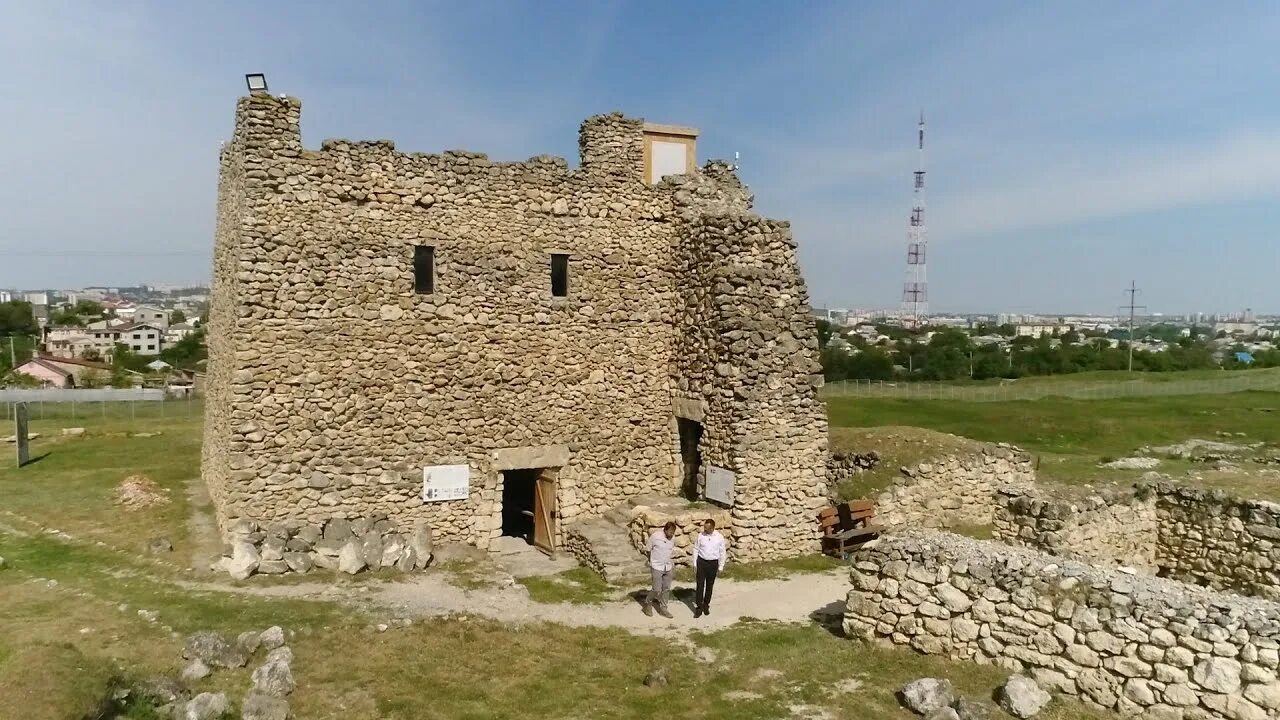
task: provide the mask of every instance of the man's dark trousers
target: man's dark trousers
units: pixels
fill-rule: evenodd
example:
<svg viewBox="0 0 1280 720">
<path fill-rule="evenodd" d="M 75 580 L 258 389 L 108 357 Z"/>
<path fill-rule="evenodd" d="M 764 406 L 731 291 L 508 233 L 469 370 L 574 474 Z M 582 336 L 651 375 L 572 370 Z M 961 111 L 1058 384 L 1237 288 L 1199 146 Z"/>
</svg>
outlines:
<svg viewBox="0 0 1280 720">
<path fill-rule="evenodd" d="M 713 587 L 719 570 L 719 560 L 708 560 L 698 557 L 696 563 L 695 606 L 704 609 L 709 608 L 712 596 Z"/>
</svg>

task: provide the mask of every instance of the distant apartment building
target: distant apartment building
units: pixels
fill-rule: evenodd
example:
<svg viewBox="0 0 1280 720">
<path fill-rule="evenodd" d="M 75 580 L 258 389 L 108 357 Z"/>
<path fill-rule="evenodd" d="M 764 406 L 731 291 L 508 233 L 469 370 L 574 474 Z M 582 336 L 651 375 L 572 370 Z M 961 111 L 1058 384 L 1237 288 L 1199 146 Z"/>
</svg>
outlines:
<svg viewBox="0 0 1280 720">
<path fill-rule="evenodd" d="M 120 323 L 112 324 L 107 321 L 97 321 L 86 327 L 62 326 L 46 328 L 42 348 L 50 356 L 61 358 L 83 358 L 88 351 L 96 351 L 102 358 L 109 358 L 116 344 L 122 344 L 136 354 L 148 356 L 158 355 L 165 345 L 166 329 L 151 323 Z"/>
<path fill-rule="evenodd" d="M 1027 337 L 1038 338 L 1044 336 L 1052 336 L 1055 332 L 1061 334 L 1069 331 L 1073 329 L 1073 325 L 1045 324 L 1019 324 L 1015 326 L 1015 334 L 1020 337 Z"/>
<path fill-rule="evenodd" d="M 13 295 L 10 291 L 0 290 L 0 303 L 7 303 L 13 301 Z"/>
</svg>

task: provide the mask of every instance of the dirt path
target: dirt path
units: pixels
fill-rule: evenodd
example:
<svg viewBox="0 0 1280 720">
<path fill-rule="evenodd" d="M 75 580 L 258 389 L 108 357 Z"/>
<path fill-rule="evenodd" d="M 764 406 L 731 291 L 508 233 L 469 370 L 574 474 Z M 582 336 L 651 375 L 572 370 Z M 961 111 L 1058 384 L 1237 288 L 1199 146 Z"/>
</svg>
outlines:
<svg viewBox="0 0 1280 720">
<path fill-rule="evenodd" d="M 573 604 L 543 604 L 531 600 L 523 586 L 517 584 L 493 589 L 463 590 L 452 585 L 442 576 L 424 575 L 407 582 L 382 585 L 365 594 L 367 602 L 393 609 L 406 617 L 426 617 L 460 613 L 477 615 L 512 623 L 547 621 L 573 626 L 620 627 L 631 632 L 681 638 L 691 632 L 721 629 L 734 624 L 742 618 L 791 622 L 831 621 L 842 613 L 849 587 L 848 572 L 834 571 L 829 573 L 800 574 L 787 578 L 738 582 L 726 577 L 716 583 L 711 615 L 696 619 L 692 615 L 691 600 L 671 602 L 672 619 L 644 616 L 637 601 L 630 598 L 595 605 Z M 677 586 L 677 597 L 690 597 L 693 589 Z"/>
<path fill-rule="evenodd" d="M 205 574 L 209 572 L 209 566 L 221 556 L 222 545 L 218 531 L 214 521 L 212 503 L 205 482 L 197 475 L 187 481 L 188 505 L 189 509 L 188 526 L 190 533 L 191 554 L 189 567 L 198 574 Z"/>
<path fill-rule="evenodd" d="M 578 627 L 617 627 L 634 633 L 681 639 L 692 632 L 724 629 L 744 618 L 790 622 L 833 623 L 842 615 L 849 584 L 847 571 L 838 570 L 826 573 L 804 573 L 785 578 L 754 581 L 736 581 L 729 577 L 719 579 L 715 587 L 712 615 L 696 619 L 692 615 L 692 587 L 676 585 L 676 599 L 671 603 L 672 619 L 644 616 L 637 601 L 630 596 L 594 605 L 567 603 L 550 604 L 533 601 L 524 586 L 514 582 L 509 575 L 493 577 L 497 584 L 477 589 L 463 589 L 452 583 L 447 572 L 428 571 L 404 580 L 370 585 L 341 583 L 311 583 L 257 586 L 236 586 L 220 583 L 180 583 L 192 589 L 228 591 L 262 596 L 333 601 L 354 605 L 374 613 L 385 612 L 390 618 L 421 618 L 454 615 L 472 615 L 515 624 L 551 622 Z"/>
</svg>

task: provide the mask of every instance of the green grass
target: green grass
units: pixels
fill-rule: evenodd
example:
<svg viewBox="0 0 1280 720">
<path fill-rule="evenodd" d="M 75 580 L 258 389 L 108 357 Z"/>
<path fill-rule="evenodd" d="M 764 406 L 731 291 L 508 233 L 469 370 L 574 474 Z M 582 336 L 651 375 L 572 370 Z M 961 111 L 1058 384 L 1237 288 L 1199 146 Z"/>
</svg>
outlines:
<svg viewBox="0 0 1280 720">
<path fill-rule="evenodd" d="M 71 421 L 43 420 L 32 423 L 32 431 L 42 434 L 32 444 L 32 456 L 39 460 L 20 469 L 7 462 L 0 466 L 0 497 L 4 497 L 3 508 L 86 539 L 100 540 L 114 546 L 138 550 L 150 536 L 165 535 L 179 551 L 187 544 L 188 483 L 199 477 L 200 419 L 186 417 L 137 420 L 87 418 Z M 133 475 L 143 475 L 167 491 L 168 504 L 129 510 L 113 503 L 115 490 L 122 481 Z M 86 434 L 78 437 L 62 437 L 59 430 L 65 427 L 86 427 Z M 137 437 L 138 432 L 161 434 L 150 437 Z"/>
<path fill-rule="evenodd" d="M 9 709 L 23 708 L 25 720 L 64 720 L 68 718 L 98 717 L 100 713 L 112 704 L 112 690 L 117 675 L 109 663 L 100 658 L 89 658 L 74 646 L 66 643 L 34 643 L 12 652 L 0 665 L 0 697 Z"/>
<path fill-rule="evenodd" d="M 560 603 L 597 604 L 616 598 L 617 590 L 606 583 L 596 573 L 585 567 L 578 567 L 550 576 L 533 576 L 518 578 L 517 582 L 525 586 L 532 600 L 543 603 Z"/>
<path fill-rule="evenodd" d="M 832 398 L 827 402 L 832 426 L 864 428 L 886 425 L 909 425 L 990 442 L 1009 442 L 1039 455 L 1041 479 L 1066 483 L 1131 482 L 1141 476 L 1143 471 L 1115 471 L 1096 467 L 1104 456 L 1121 457 L 1133 454 L 1139 447 L 1181 442 L 1193 438 L 1217 439 L 1217 432 L 1246 433 L 1233 441 L 1280 443 L 1280 392 L 1244 392 L 1235 394 L 1091 400 L 1075 400 L 1060 398 L 1007 402 L 971 402 L 882 399 Z M 1207 482 L 1238 493 L 1280 500 L 1280 481 L 1263 477 L 1219 475 Z M 1159 470 L 1180 473 L 1192 468 L 1188 463 L 1166 462 Z M 1196 471 L 1209 470 L 1201 464 Z"/>
<path fill-rule="evenodd" d="M 28 468 L 0 470 L 0 493 L 6 508 L 77 536 L 73 541 L 37 532 L 0 514 L 0 552 L 9 567 L 0 572 L 0 668 L 29 667 L 40 671 L 3 675 L 0 696 L 36 697 L 23 717 L 76 717 L 115 677 L 134 678 L 180 671 L 182 636 L 198 630 L 217 630 L 229 636 L 278 624 L 289 630 L 298 690 L 289 698 L 295 716 L 309 719 L 526 718 L 614 718 L 692 716 L 714 720 L 758 720 L 791 716 L 795 704 L 819 705 L 836 717 L 900 719 L 911 717 L 892 696 L 905 682 L 924 675 L 947 676 L 973 698 L 987 697 L 1006 674 L 993 668 L 924 657 L 907 650 L 864 645 L 840 638 L 819 627 L 751 623 L 695 639 L 719 657 L 713 663 L 697 660 L 681 645 L 657 637 L 637 636 L 612 628 L 579 628 L 547 624 L 514 625 L 475 619 L 439 618 L 378 632 L 370 627 L 394 617 L 394 609 L 248 593 L 287 590 L 252 581 L 219 589 L 199 583 L 175 564 L 155 564 L 135 550 L 148 536 L 167 533 L 178 546 L 187 537 L 185 484 L 198 470 L 198 423 L 156 419 L 126 423 L 109 419 L 76 423 L 90 429 L 83 439 L 41 438 L 36 454 L 50 453 Z M 110 492 L 124 477 L 138 472 L 171 489 L 171 505 L 127 514 L 110 502 Z M 772 563 L 727 565 L 725 578 L 756 579 L 839 568 L 839 561 L 818 556 Z M 529 590 L 536 598 L 596 602 L 601 592 L 593 577 L 574 570 L 550 585 Z M 217 672 L 193 685 L 194 692 L 222 691 L 238 703 L 248 686 L 253 663 L 247 668 Z M 490 583 L 484 562 L 462 562 L 443 568 L 455 583 L 479 589 Z M 1042 717 L 1051 720 L 1107 718 L 1080 706 L 1056 702 Z M 646 672 L 665 667 L 671 684 L 653 689 L 642 685 Z M 863 688 L 846 695 L 830 694 L 829 687 L 848 679 L 864 682 Z M 51 641 L 69 643 L 80 654 L 43 650 Z M 158 438 L 128 437 L 129 428 L 163 431 Z M 154 717 L 141 705 L 124 716 L 136 720 Z M 726 699 L 724 692 L 757 692 L 756 699 Z M 140 609 L 157 611 L 156 623 L 137 616 Z"/>
</svg>

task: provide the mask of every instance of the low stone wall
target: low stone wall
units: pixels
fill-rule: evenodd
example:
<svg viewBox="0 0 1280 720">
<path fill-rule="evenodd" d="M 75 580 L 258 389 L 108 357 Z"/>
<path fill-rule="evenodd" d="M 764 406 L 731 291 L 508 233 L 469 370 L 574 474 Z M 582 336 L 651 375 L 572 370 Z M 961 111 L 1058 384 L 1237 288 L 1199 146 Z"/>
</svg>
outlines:
<svg viewBox="0 0 1280 720">
<path fill-rule="evenodd" d="M 993 527 L 993 539 L 1012 545 L 1030 547 L 1047 553 L 1106 566 L 1126 566 L 1148 575 L 1156 575 L 1157 517 L 1154 495 L 1148 489 L 1118 488 L 1078 493 L 1055 493 L 1043 488 L 1005 488 L 998 492 Z"/>
<path fill-rule="evenodd" d="M 250 519 L 239 519 L 228 523 L 225 533 L 224 557 L 215 565 L 240 580 L 254 574 L 282 574 L 288 572 L 307 572 L 315 568 L 338 570 L 352 574 L 365 570 L 394 569 L 406 572 L 424 568 L 431 562 L 433 545 L 431 528 L 422 522 L 411 531 L 398 528 L 386 515 L 359 519 L 332 518 L 320 525 L 286 521 L 263 526 Z"/>
<path fill-rule="evenodd" d="M 648 539 L 652 533 L 663 528 L 668 521 L 675 521 L 678 527 L 675 537 L 674 561 L 677 566 L 689 567 L 693 565 L 692 554 L 696 536 L 701 530 L 706 519 L 713 519 L 716 523 L 716 529 L 725 537 L 731 556 L 733 551 L 733 530 L 729 510 L 711 506 L 692 506 L 686 503 L 678 505 L 663 504 L 651 505 L 638 505 L 632 511 L 632 516 L 628 526 L 629 541 L 643 555 L 647 555 Z"/>
<path fill-rule="evenodd" d="M 1216 491 L 1208 491 L 1160 483 L 1154 485 L 1158 522 L 1158 541 L 1157 558 L 1163 576 L 1280 601 L 1280 504 L 1247 500 Z"/>
<path fill-rule="evenodd" d="M 852 637 L 885 639 L 926 653 L 998 665 L 1031 674 L 1040 684 L 1126 714 L 1150 713 L 1152 717 L 1266 720 L 1280 714 L 1280 604 L 1198 588 L 1166 579 L 1140 577 L 993 542 L 976 541 L 946 533 L 913 531 L 883 538 L 877 546 L 856 552 L 843 629 Z"/>
<path fill-rule="evenodd" d="M 1035 463 L 1031 456 L 1013 447 L 1002 445 L 984 445 L 975 452 L 949 455 L 911 468 L 902 468 L 903 477 L 875 498 L 878 522 L 891 526 L 947 528 L 963 525 L 991 525 L 995 511 L 997 490 L 1006 487 L 1031 487 L 1035 478 Z"/>
</svg>

